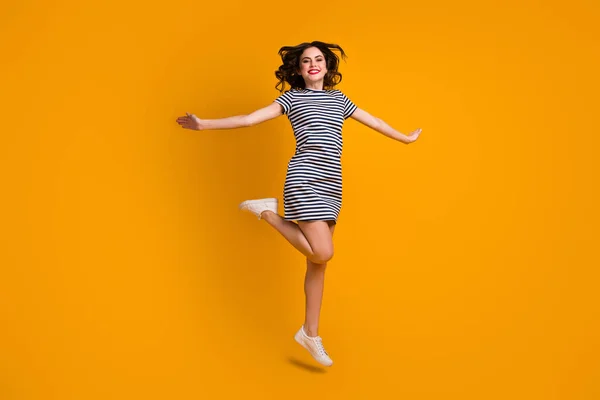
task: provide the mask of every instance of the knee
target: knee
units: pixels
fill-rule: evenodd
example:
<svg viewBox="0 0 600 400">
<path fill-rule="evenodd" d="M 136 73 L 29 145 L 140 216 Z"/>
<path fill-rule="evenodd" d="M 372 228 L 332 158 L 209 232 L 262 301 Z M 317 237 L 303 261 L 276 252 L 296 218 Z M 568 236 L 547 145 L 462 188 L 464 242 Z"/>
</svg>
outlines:
<svg viewBox="0 0 600 400">
<path fill-rule="evenodd" d="M 311 259 L 314 263 L 319 264 L 326 264 L 328 261 L 332 259 L 334 254 L 333 249 L 324 249 L 314 253 Z"/>
</svg>

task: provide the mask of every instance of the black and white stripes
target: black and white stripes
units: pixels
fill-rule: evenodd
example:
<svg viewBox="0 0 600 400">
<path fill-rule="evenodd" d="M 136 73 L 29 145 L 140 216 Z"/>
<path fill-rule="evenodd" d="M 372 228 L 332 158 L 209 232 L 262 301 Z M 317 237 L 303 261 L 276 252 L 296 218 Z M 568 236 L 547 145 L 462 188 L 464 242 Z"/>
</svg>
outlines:
<svg viewBox="0 0 600 400">
<path fill-rule="evenodd" d="M 284 189 L 284 219 L 289 220 L 337 220 L 341 208 L 342 198 L 342 180 L 341 159 L 343 143 L 342 136 L 342 127 L 345 120 L 358 108 L 340 90 L 324 90 L 303 89 L 288 91 L 274 100 L 280 104 L 291 122 L 296 141 L 296 152 L 289 162 Z"/>
</svg>

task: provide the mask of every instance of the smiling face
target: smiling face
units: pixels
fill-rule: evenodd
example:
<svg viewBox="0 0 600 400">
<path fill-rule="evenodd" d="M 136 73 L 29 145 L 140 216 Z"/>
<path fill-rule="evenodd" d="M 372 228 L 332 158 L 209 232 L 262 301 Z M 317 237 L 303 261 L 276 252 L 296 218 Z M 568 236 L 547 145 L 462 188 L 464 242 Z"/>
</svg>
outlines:
<svg viewBox="0 0 600 400">
<path fill-rule="evenodd" d="M 322 52 L 316 47 L 308 47 L 302 54 L 300 58 L 299 72 L 304 79 L 306 87 L 313 88 L 316 86 L 322 86 L 323 80 L 327 71 L 325 58 Z"/>
</svg>

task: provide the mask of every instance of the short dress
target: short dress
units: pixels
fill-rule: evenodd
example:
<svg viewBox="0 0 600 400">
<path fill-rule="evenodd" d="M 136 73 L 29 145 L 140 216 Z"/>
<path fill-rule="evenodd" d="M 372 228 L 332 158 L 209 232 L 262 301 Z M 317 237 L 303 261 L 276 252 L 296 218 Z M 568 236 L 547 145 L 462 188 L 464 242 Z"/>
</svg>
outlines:
<svg viewBox="0 0 600 400">
<path fill-rule="evenodd" d="M 300 221 L 332 221 L 336 223 L 341 209 L 342 201 L 342 176 L 341 159 L 343 142 L 342 137 L 343 122 L 352 115 L 357 107 L 345 94 L 337 90 L 291 89 L 274 100 L 280 104 L 291 123 L 296 141 L 296 149 L 288 164 L 283 196 L 284 204 L 284 219 Z"/>
</svg>

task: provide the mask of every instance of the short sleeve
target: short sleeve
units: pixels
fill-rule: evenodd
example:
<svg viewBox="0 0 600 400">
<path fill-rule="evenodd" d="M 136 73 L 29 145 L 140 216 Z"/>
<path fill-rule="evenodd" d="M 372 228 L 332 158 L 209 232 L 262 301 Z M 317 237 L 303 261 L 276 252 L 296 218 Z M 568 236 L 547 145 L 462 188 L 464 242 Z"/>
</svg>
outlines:
<svg viewBox="0 0 600 400">
<path fill-rule="evenodd" d="M 283 108 L 283 114 L 290 114 L 288 113 L 292 110 L 293 100 L 293 96 L 291 92 L 292 91 L 287 91 L 281 95 L 277 98 L 274 101 L 280 104 Z"/>
<path fill-rule="evenodd" d="M 354 112 L 357 108 L 357 107 L 346 95 L 342 93 L 344 105 L 344 119 L 346 119 L 350 117 Z"/>
</svg>

